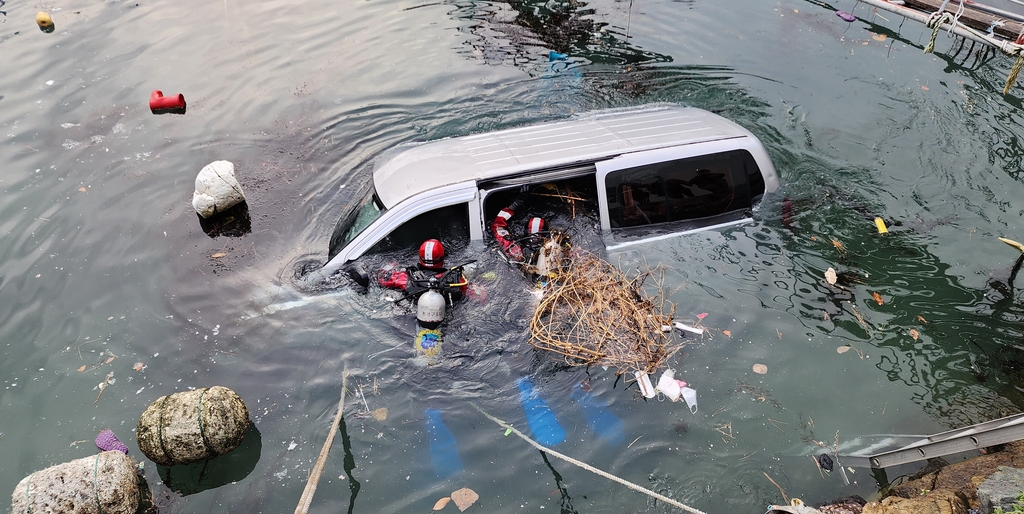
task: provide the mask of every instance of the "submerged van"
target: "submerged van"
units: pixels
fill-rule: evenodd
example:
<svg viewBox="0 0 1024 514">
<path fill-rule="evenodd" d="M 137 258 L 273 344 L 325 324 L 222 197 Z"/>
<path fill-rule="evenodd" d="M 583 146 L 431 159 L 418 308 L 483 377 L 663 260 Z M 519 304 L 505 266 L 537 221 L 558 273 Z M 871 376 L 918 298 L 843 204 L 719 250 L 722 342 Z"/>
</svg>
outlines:
<svg viewBox="0 0 1024 514">
<path fill-rule="evenodd" d="M 764 196 L 779 187 L 774 166 L 760 141 L 750 132 L 727 119 L 701 109 L 662 104 L 587 113 L 566 120 L 427 142 L 400 144 L 369 164 L 372 180 L 339 221 L 330 241 L 329 260 L 320 272 L 330 274 L 348 267 L 363 255 L 416 246 L 425 239 L 480 241 L 490 237 L 487 226 L 505 203 L 496 201 L 527 185 L 570 183 L 594 197 L 603 242 L 608 249 L 746 222 L 752 218 L 751 210 Z"/>
</svg>

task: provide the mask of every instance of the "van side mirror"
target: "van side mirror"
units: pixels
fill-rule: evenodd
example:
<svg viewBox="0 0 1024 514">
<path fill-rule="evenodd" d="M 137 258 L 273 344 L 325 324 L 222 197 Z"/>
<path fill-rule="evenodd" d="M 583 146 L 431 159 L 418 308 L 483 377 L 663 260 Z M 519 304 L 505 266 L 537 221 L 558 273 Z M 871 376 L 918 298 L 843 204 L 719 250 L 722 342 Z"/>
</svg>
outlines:
<svg viewBox="0 0 1024 514">
<path fill-rule="evenodd" d="M 361 264 L 353 262 L 349 262 L 341 269 L 355 284 L 357 287 L 357 291 L 361 294 L 365 294 L 368 290 L 370 280 L 369 275 Z"/>
</svg>

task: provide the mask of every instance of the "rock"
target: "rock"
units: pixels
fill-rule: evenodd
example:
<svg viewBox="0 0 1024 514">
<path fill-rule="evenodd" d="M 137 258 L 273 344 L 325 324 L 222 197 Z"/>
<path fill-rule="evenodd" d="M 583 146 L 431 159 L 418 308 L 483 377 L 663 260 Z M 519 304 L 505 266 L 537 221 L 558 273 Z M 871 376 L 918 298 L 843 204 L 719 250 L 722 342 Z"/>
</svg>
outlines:
<svg viewBox="0 0 1024 514">
<path fill-rule="evenodd" d="M 862 514 L 864 506 L 867 502 L 863 498 L 858 495 L 852 495 L 852 496 L 841 498 L 818 506 L 817 509 L 823 514 Z"/>
<path fill-rule="evenodd" d="M 862 514 L 967 514 L 968 510 L 967 504 L 953 492 L 946 490 L 940 491 L 931 491 L 913 498 L 905 498 L 893 496 L 884 499 L 880 502 L 870 502 L 865 505 Z"/>
<path fill-rule="evenodd" d="M 197 213 L 204 218 L 209 218 L 246 201 L 240 185 L 235 177 L 233 163 L 226 161 L 216 161 L 204 167 L 197 176 L 195 182 L 195 191 L 193 197 L 192 204 Z"/>
<path fill-rule="evenodd" d="M 1013 512 L 1013 505 L 1019 501 L 1019 497 L 1024 489 L 1024 470 L 1004 466 L 1000 466 L 996 472 L 978 486 L 977 493 L 982 514 L 991 514 L 996 508 L 1000 508 L 1005 512 Z"/>
<path fill-rule="evenodd" d="M 37 471 L 20 481 L 13 491 L 11 512 L 20 513 L 28 512 L 58 514 L 134 514 L 138 509 L 140 490 L 137 468 L 131 458 L 119 451 L 108 451 Z"/>
</svg>

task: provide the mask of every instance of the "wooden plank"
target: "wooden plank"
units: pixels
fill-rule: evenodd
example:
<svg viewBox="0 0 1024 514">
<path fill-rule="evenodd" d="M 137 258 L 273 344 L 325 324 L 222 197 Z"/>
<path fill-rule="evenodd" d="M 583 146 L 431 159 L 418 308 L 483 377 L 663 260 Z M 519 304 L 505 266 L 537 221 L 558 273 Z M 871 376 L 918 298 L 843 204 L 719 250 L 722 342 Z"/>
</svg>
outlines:
<svg viewBox="0 0 1024 514">
<path fill-rule="evenodd" d="M 987 32 L 993 23 L 998 23 L 992 31 L 998 36 L 1014 42 L 1024 27 L 1021 22 L 998 16 L 974 8 L 972 4 L 978 5 L 977 3 L 968 1 L 965 5 L 964 12 L 960 18 L 959 22 L 972 28 Z M 930 14 L 938 11 L 944 0 L 905 0 L 905 6 Z M 951 0 L 944 10 L 955 16 L 961 3 L 957 0 Z"/>
</svg>

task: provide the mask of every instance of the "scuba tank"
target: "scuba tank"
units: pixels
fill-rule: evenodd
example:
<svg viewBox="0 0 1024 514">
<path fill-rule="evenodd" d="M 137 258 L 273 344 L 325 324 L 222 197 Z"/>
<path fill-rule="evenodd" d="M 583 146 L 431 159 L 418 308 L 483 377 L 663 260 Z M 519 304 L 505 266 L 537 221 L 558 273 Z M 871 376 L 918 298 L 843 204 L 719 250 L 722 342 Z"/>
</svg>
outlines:
<svg viewBox="0 0 1024 514">
<path fill-rule="evenodd" d="M 444 319 L 446 307 L 446 300 L 443 295 L 439 292 L 439 285 L 437 279 L 432 277 L 427 291 L 420 295 L 417 301 L 416 317 L 419 324 L 423 327 L 429 329 L 434 329 L 438 327 Z"/>
</svg>

